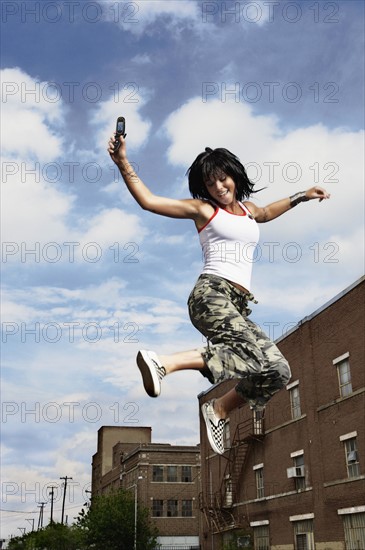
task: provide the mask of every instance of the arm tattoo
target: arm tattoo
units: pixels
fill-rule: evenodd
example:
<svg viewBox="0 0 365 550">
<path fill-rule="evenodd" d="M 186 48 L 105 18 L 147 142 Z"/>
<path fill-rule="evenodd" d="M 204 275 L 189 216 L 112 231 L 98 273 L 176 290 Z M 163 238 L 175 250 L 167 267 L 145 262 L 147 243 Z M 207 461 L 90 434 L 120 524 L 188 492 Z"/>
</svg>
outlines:
<svg viewBox="0 0 365 550">
<path fill-rule="evenodd" d="M 264 206 L 263 211 L 263 215 L 262 222 L 264 223 L 268 221 L 268 216 L 266 208 Z"/>
</svg>

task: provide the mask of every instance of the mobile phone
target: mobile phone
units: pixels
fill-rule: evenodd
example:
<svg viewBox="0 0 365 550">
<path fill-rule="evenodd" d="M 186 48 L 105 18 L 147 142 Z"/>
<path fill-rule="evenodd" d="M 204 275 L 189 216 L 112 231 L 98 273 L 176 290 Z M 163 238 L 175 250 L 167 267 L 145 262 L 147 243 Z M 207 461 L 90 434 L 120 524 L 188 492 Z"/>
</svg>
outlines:
<svg viewBox="0 0 365 550">
<path fill-rule="evenodd" d="M 121 116 L 117 118 L 116 127 L 114 146 L 114 152 L 116 152 L 119 148 L 120 144 L 119 137 L 121 134 L 125 139 L 126 135 L 125 131 L 126 127 L 125 118 Z"/>
</svg>

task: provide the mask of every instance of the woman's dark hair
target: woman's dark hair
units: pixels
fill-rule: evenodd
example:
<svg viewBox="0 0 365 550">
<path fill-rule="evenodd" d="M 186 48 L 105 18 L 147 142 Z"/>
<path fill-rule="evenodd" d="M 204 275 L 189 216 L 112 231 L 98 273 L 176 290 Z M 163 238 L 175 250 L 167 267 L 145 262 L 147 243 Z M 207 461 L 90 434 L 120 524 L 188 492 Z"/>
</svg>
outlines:
<svg viewBox="0 0 365 550">
<path fill-rule="evenodd" d="M 236 186 L 236 200 L 242 200 L 247 198 L 256 191 L 253 190 L 254 185 L 248 178 L 245 168 L 237 157 L 225 148 L 218 148 L 213 150 L 207 147 L 203 153 L 199 154 L 187 172 L 190 192 L 193 198 L 207 199 L 211 199 L 210 195 L 206 187 L 205 183 L 212 179 L 220 176 L 224 173 L 232 178 Z"/>
</svg>

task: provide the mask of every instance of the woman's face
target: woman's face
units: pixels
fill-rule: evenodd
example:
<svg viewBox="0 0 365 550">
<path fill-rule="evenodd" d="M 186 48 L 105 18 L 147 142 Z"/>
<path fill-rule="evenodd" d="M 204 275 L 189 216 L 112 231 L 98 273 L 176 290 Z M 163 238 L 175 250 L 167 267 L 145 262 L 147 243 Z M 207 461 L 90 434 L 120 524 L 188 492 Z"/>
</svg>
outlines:
<svg viewBox="0 0 365 550">
<path fill-rule="evenodd" d="M 236 200 L 236 187 L 235 183 L 231 177 L 222 172 L 210 177 L 210 180 L 205 182 L 206 189 L 214 201 L 219 203 L 224 207 L 229 205 Z"/>
</svg>

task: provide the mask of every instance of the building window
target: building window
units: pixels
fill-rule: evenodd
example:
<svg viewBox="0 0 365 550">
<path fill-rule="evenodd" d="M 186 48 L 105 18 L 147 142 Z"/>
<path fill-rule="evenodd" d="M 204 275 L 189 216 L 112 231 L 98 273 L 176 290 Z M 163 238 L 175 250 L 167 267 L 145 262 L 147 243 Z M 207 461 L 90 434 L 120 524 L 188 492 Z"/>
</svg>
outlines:
<svg viewBox="0 0 365 550">
<path fill-rule="evenodd" d="M 182 500 L 182 517 L 192 517 L 193 513 L 193 501 L 191 500 Z"/>
<path fill-rule="evenodd" d="M 229 420 L 226 420 L 226 422 L 224 426 L 224 431 L 223 435 L 224 441 L 224 447 L 225 449 L 229 449 L 231 447 L 230 430 L 230 425 Z"/>
<path fill-rule="evenodd" d="M 254 550 L 270 550 L 269 539 L 269 526 L 267 525 L 261 525 L 263 526 L 258 526 L 253 528 L 254 538 Z"/>
<path fill-rule="evenodd" d="M 350 367 L 348 358 L 347 358 L 337 363 L 336 363 L 338 375 L 339 382 L 340 396 L 344 397 L 352 393 L 352 389 L 351 376 Z"/>
<path fill-rule="evenodd" d="M 292 452 L 290 456 L 293 460 L 293 466 L 287 469 L 287 478 L 293 478 L 295 483 L 295 487 L 297 491 L 304 490 L 306 487 L 305 468 L 304 463 L 304 450 Z"/>
<path fill-rule="evenodd" d="M 261 409 L 254 409 L 253 412 L 253 427 L 254 435 L 263 435 L 264 433 L 264 422 L 265 408 Z"/>
<path fill-rule="evenodd" d="M 305 478 L 304 455 L 304 454 L 294 457 L 294 465 L 296 472 L 296 476 L 294 477 L 295 481 L 295 487 L 297 491 L 299 491 L 305 489 L 306 485 Z"/>
<path fill-rule="evenodd" d="M 289 394 L 290 392 L 291 413 L 292 419 L 295 419 L 300 417 L 302 413 L 301 412 L 300 396 L 299 391 L 299 385 L 296 386 L 291 388 Z"/>
<path fill-rule="evenodd" d="M 263 467 L 255 469 L 256 484 L 257 494 L 257 498 L 263 498 L 264 496 L 264 476 Z"/>
<path fill-rule="evenodd" d="M 365 548 L 365 513 L 354 513 L 352 514 L 345 514 L 343 517 L 344 532 L 345 536 L 346 549 L 350 550 L 353 549 L 360 549 Z"/>
<path fill-rule="evenodd" d="M 163 515 L 163 500 L 153 499 L 152 506 L 152 516 L 155 517 L 162 517 Z"/>
<path fill-rule="evenodd" d="M 163 466 L 159 466 L 155 465 L 154 464 L 153 469 L 152 481 L 157 482 L 162 482 L 163 480 Z"/>
<path fill-rule="evenodd" d="M 167 481 L 170 482 L 177 482 L 178 478 L 177 477 L 177 466 L 167 466 Z"/>
<path fill-rule="evenodd" d="M 335 365 L 337 370 L 339 385 L 340 397 L 346 397 L 352 393 L 352 388 L 350 367 L 349 360 L 349 351 L 338 357 L 331 362 Z"/>
<path fill-rule="evenodd" d="M 360 467 L 359 463 L 358 458 L 357 444 L 356 437 L 354 437 L 344 441 L 345 445 L 346 461 L 348 476 L 349 478 L 358 477 L 360 474 Z"/>
<path fill-rule="evenodd" d="M 294 521 L 294 534 L 295 550 L 314 550 L 315 548 L 314 544 L 313 525 L 313 520 L 311 519 L 301 521 Z"/>
<path fill-rule="evenodd" d="M 192 480 L 192 470 L 191 466 L 182 466 L 182 482 L 191 482 Z"/>
<path fill-rule="evenodd" d="M 227 476 L 224 481 L 225 486 L 225 490 L 224 495 L 225 495 L 224 500 L 224 505 L 227 507 L 231 507 L 233 503 L 233 492 L 232 481 L 230 476 Z"/>
<path fill-rule="evenodd" d="M 177 517 L 178 515 L 178 501 L 176 500 L 168 500 L 167 503 L 167 517 Z"/>
</svg>

